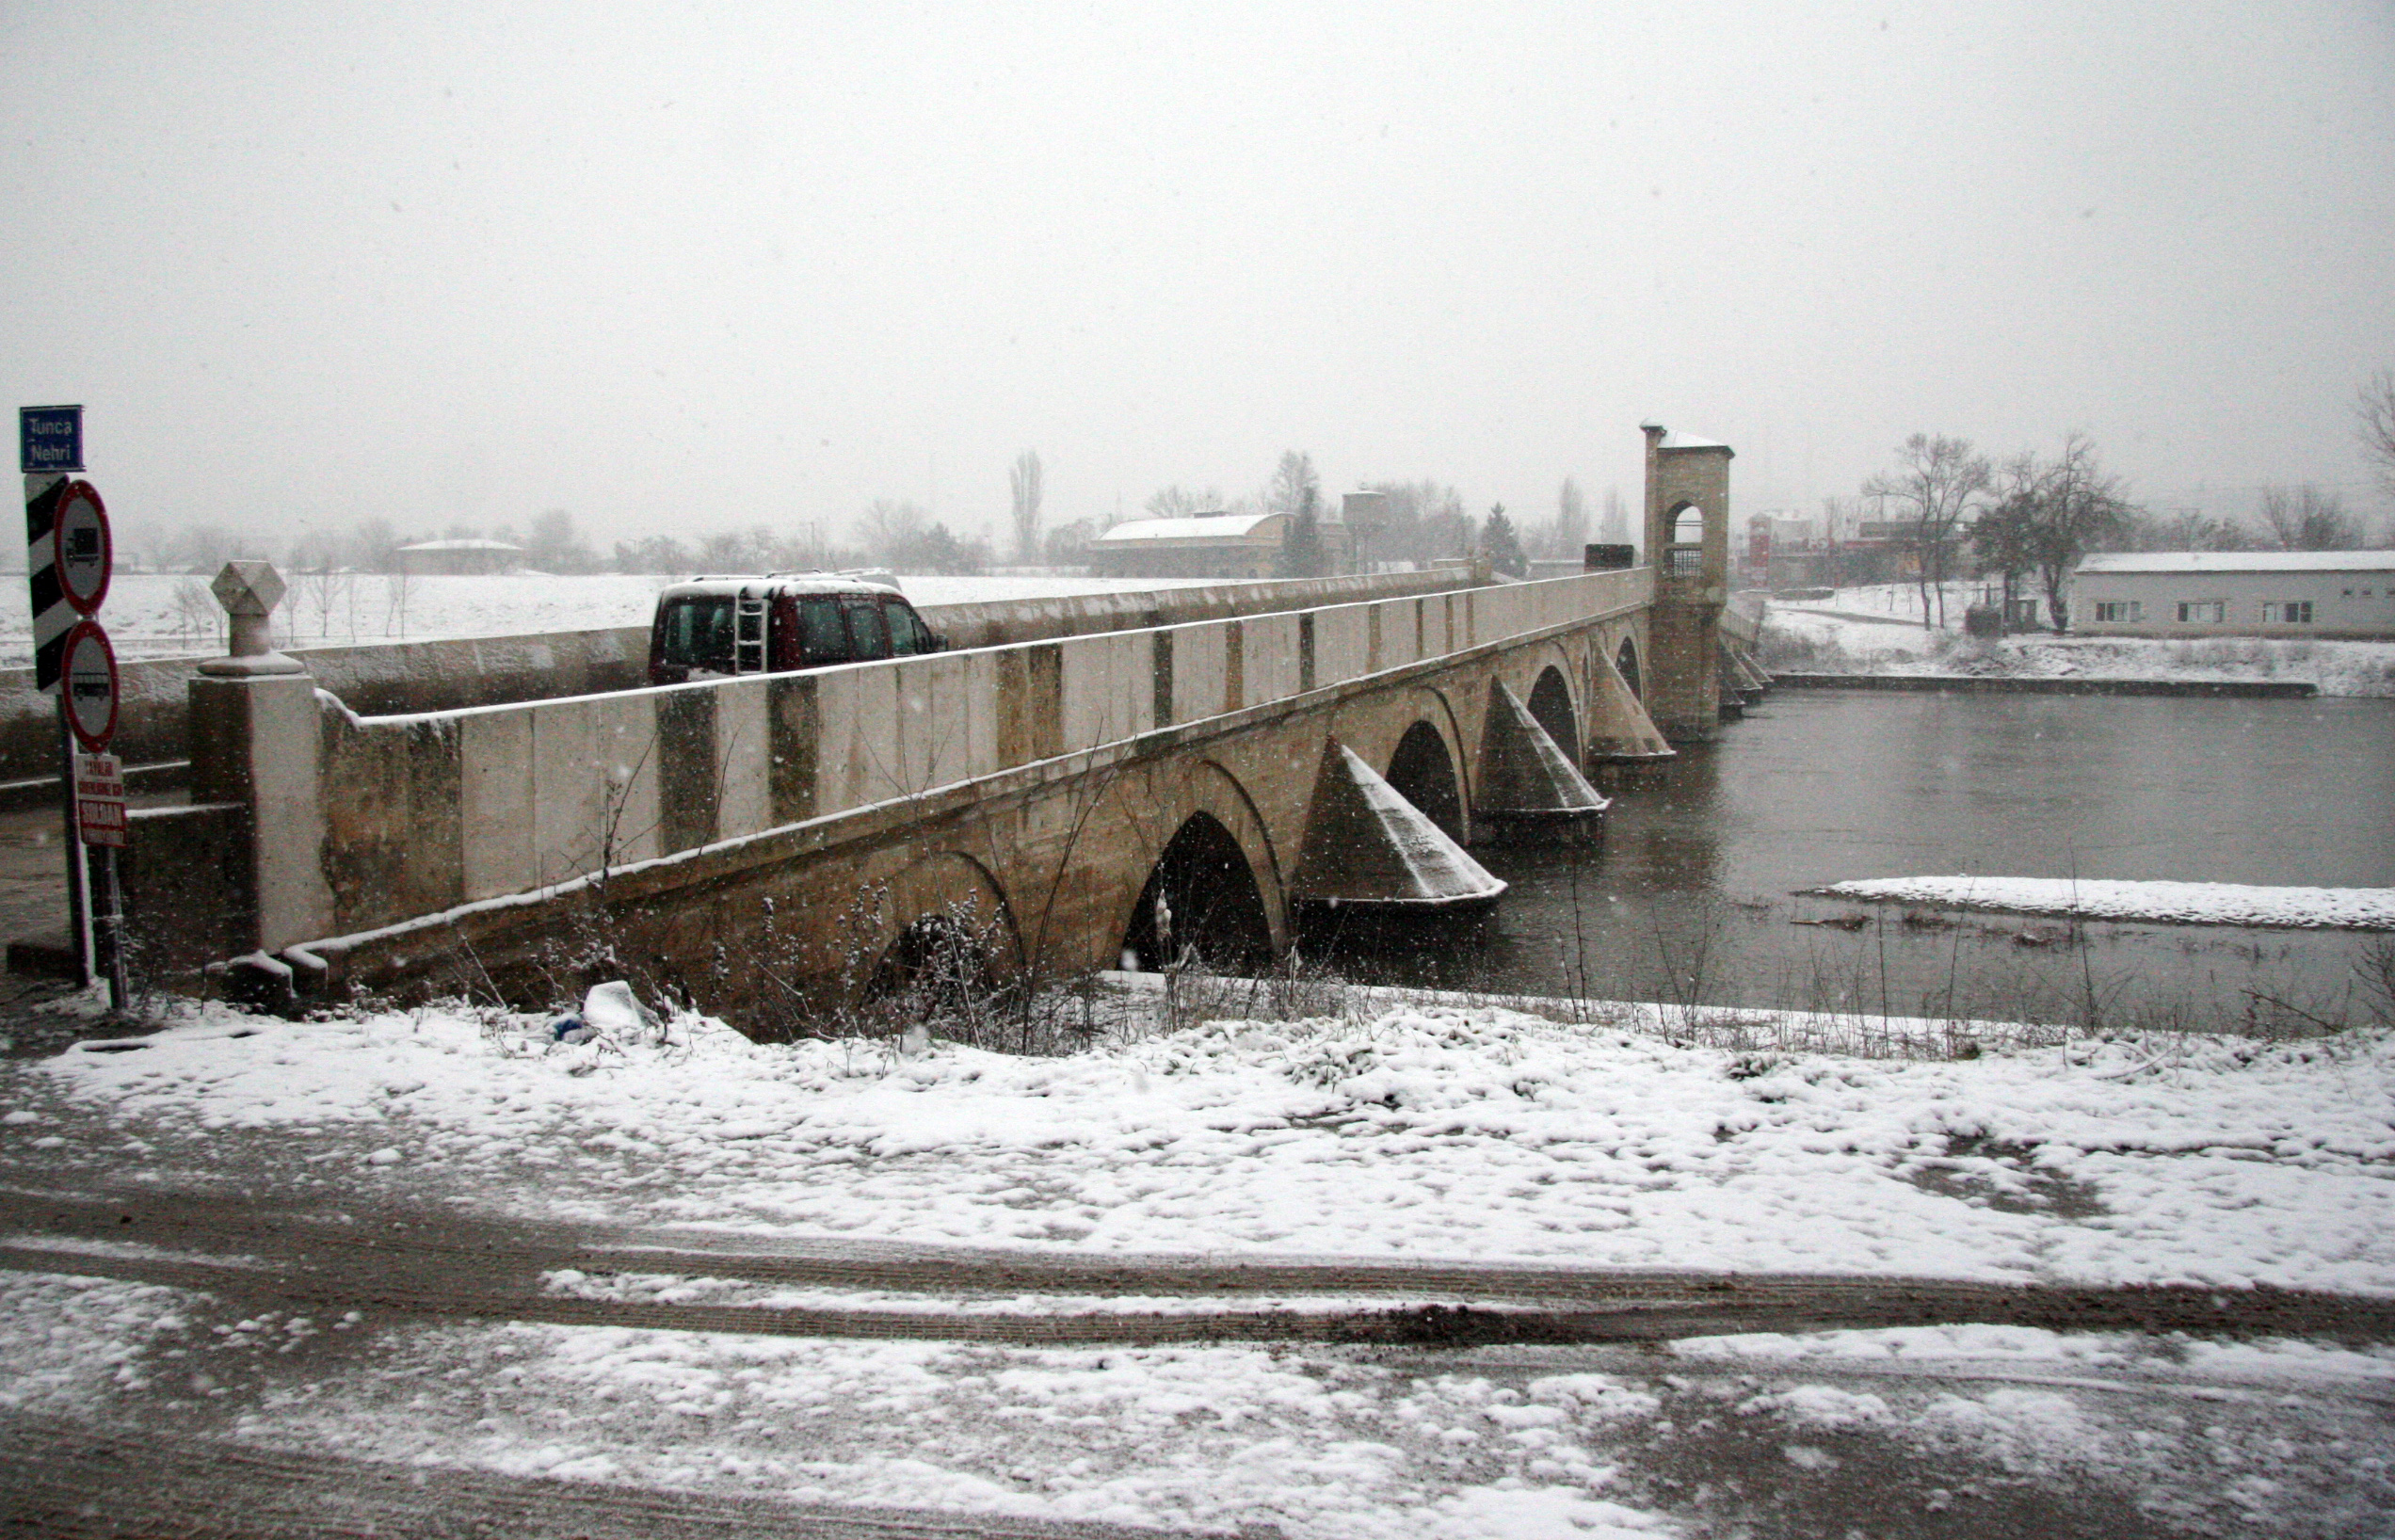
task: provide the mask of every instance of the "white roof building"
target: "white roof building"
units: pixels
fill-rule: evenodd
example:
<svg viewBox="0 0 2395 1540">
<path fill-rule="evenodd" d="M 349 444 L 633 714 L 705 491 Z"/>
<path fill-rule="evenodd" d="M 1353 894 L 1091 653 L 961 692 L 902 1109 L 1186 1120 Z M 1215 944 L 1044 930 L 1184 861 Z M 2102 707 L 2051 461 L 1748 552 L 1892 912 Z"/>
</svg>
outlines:
<svg viewBox="0 0 2395 1540">
<path fill-rule="evenodd" d="M 1291 520 L 1286 514 L 1270 513 L 1129 521 L 1111 527 L 1091 543 L 1089 553 L 1093 573 L 1109 576 L 1261 578 L 1274 575 Z"/>
<path fill-rule="evenodd" d="M 2069 626 L 2074 633 L 2187 638 L 2212 635 L 2268 635 L 2339 639 L 2395 639 L 2395 550 L 2332 552 L 2197 552 L 2103 553 L 2085 557 L 2073 573 Z"/>
</svg>

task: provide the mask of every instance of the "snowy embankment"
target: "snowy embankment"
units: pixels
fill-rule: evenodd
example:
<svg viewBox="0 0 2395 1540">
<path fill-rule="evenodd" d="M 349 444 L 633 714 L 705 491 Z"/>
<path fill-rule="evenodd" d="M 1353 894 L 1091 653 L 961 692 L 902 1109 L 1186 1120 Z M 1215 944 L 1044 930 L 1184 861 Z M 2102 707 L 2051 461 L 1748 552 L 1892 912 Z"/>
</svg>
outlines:
<svg viewBox="0 0 2395 1540">
<path fill-rule="evenodd" d="M 2025 1282 L 2252 1284 L 2395 1294 L 2395 1035 L 2382 1030 L 2287 1046 L 2213 1039 L 2080 1042 L 1958 1061 L 1786 1057 L 1674 1045 L 1670 1012 L 1622 1006 L 1619 1028 L 1566 1025 L 1502 1010 L 1410 1007 L 1363 1021 L 1220 1022 L 1069 1057 L 1028 1060 L 943 1045 L 912 1058 L 861 1040 L 760 1046 L 704 1018 L 682 1018 L 664 1040 L 553 1044 L 541 1020 L 433 1010 L 297 1023 L 208 1011 L 139 1045 L 89 1045 L 18 1072 L 1 1137 L 71 1163 L 142 1141 L 152 1170 L 205 1169 L 243 1130 L 273 1131 L 279 1166 L 333 1171 L 385 1195 L 616 1222 L 682 1224 L 761 1235 L 1054 1248 L 1110 1255 L 1194 1253 L 1564 1263 L 1583 1267 L 1926 1275 Z"/>
<path fill-rule="evenodd" d="M 1761 660 L 1771 671 L 2011 678 L 2212 682 L 2297 682 L 2313 683 L 2323 696 L 2395 698 L 2395 642 L 2326 641 L 2230 636 L 2189 641 L 2026 634 L 1997 639 L 1972 638 L 1956 630 L 1923 629 L 1912 590 L 1883 586 L 1869 589 L 1847 589 L 1821 601 L 1772 602 L 1766 616 Z M 1950 593 L 1947 618 L 1958 628 L 1965 599 Z"/>
<path fill-rule="evenodd" d="M 2096 919 L 2246 926 L 2395 930 L 2395 889 L 2356 889 L 2182 882 L 1976 876 L 1963 874 L 1845 880 L 1818 890 L 1824 893 L 1865 900 L 1924 904 L 1946 907 Z"/>
</svg>

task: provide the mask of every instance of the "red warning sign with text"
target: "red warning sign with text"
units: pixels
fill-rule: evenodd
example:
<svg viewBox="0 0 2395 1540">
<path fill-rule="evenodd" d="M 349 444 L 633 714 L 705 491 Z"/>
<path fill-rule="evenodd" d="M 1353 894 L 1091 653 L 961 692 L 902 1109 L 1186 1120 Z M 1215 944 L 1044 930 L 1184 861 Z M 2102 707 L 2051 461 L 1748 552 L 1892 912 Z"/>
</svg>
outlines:
<svg viewBox="0 0 2395 1540">
<path fill-rule="evenodd" d="M 121 761 L 113 754 L 76 754 L 74 763 L 74 792 L 81 840 L 86 844 L 122 848 L 126 843 L 127 821 L 125 788 Z"/>
</svg>

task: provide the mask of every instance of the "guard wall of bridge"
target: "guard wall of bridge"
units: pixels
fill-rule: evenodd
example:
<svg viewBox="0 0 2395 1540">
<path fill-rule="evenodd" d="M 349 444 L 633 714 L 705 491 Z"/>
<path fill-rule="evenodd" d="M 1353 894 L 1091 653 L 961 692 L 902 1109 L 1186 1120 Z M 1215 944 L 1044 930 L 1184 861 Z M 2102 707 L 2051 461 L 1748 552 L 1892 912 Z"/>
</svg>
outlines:
<svg viewBox="0 0 2395 1540">
<path fill-rule="evenodd" d="M 291 650 L 316 682 L 362 715 L 435 712 L 639 688 L 647 683 L 649 627 L 644 624 L 514 635 L 389 641 Z M 1465 586 L 1470 574 L 1442 570 L 1023 598 L 922 607 L 924 618 L 957 649 L 967 649 L 1343 603 Z M 196 656 L 123 661 L 116 750 L 130 767 L 180 767 L 189 757 L 187 688 L 204 659 Z M 0 793 L 22 781 L 28 794 L 54 788 L 57 772 L 56 704 L 36 688 L 31 668 L 0 669 Z"/>
<path fill-rule="evenodd" d="M 1651 573 L 1639 569 L 592 697 L 395 716 L 362 717 L 296 676 L 283 681 L 196 681 L 195 807 L 150 820 L 136 845 L 239 872 L 251 912 L 183 964 L 252 951 L 322 987 L 457 986 L 446 971 L 427 980 L 426 959 L 464 955 L 514 993 L 532 993 L 603 931 L 618 955 L 722 1006 L 853 988 L 862 959 L 931 907 L 955 903 L 982 914 L 1005 956 L 1055 970 L 1112 962 L 1150 867 L 1183 821 L 1204 810 L 1229 829 L 1248 859 L 1278 945 L 1286 943 L 1287 887 L 1326 742 L 1333 735 L 1385 770 L 1408 728 L 1428 721 L 1447 746 L 1468 806 L 1493 682 L 1527 699 L 1551 669 L 1568 689 L 1582 742 L 1620 703 L 1611 660 L 1626 640 L 1643 650 Z M 132 886 L 152 944 L 171 952 L 177 939 L 144 895 L 190 890 L 198 876 L 136 850 Z M 302 767 L 314 778 L 307 810 L 290 802 Z M 254 810 L 272 805 L 277 827 L 259 832 Z"/>
</svg>

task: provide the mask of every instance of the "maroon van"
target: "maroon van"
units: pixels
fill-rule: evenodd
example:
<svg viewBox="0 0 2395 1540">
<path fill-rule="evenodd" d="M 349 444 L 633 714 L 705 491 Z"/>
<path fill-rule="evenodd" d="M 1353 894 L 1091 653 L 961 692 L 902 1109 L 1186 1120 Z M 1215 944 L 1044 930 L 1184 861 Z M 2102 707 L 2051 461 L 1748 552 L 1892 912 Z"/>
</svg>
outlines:
<svg viewBox="0 0 2395 1540">
<path fill-rule="evenodd" d="M 668 586 L 660 592 L 650 644 L 649 678 L 652 684 L 679 683 L 694 678 L 786 671 L 942 651 L 946 641 L 929 630 L 908 601 L 892 586 L 826 574 L 773 574 L 755 578 L 703 578 Z"/>
</svg>

